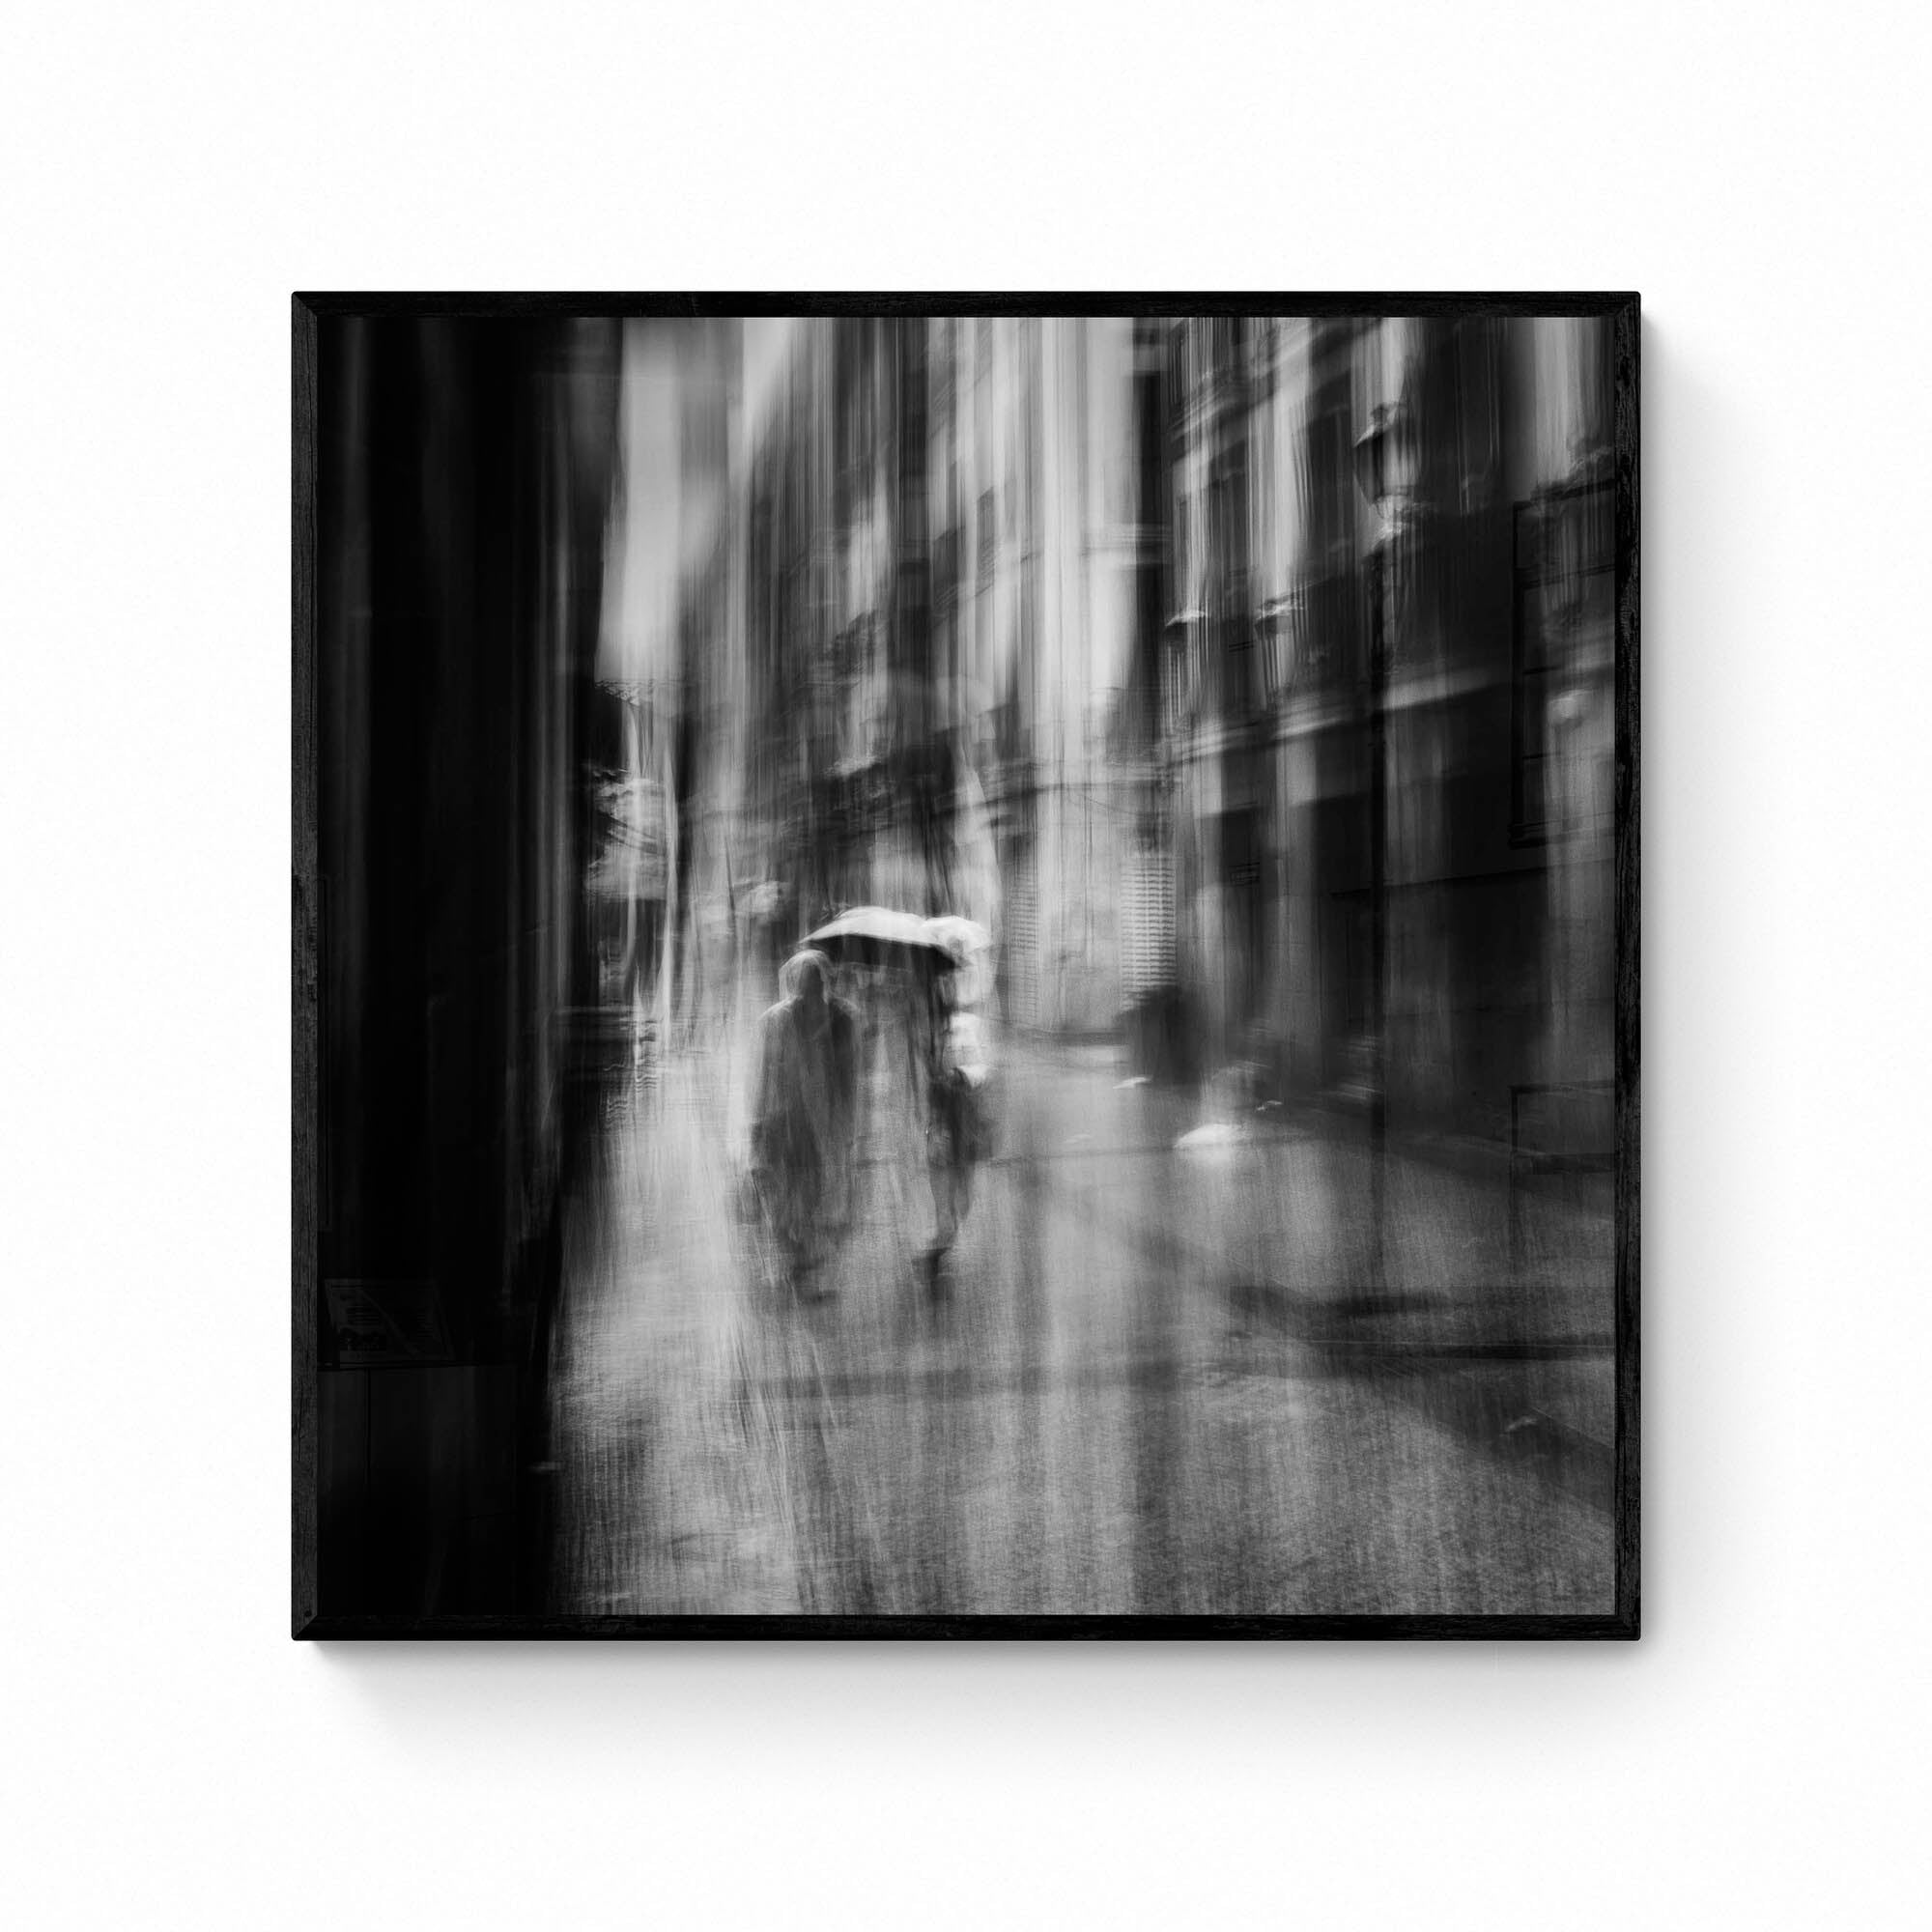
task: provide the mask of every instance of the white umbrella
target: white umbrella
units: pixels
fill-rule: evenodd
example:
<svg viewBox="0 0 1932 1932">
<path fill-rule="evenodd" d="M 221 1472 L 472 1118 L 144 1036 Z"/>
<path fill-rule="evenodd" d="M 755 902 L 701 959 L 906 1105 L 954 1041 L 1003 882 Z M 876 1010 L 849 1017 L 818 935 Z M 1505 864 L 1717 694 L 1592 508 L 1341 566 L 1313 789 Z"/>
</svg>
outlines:
<svg viewBox="0 0 1932 1932">
<path fill-rule="evenodd" d="M 992 976 L 991 935 L 983 925 L 963 917 L 948 915 L 924 922 L 923 932 L 927 943 L 946 954 L 955 970 L 958 1002 L 966 1007 L 980 1003 L 990 992 Z"/>
<path fill-rule="evenodd" d="M 811 933 L 804 943 L 837 960 L 863 965 L 931 963 L 945 951 L 941 943 L 927 933 L 927 921 L 915 914 L 874 906 L 852 908 Z"/>
</svg>

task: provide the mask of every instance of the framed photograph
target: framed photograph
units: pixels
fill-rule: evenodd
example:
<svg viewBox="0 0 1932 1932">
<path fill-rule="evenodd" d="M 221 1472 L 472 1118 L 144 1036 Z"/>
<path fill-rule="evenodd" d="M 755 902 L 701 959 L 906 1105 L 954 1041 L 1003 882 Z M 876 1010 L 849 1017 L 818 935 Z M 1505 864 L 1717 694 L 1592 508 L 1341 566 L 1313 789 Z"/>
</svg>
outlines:
<svg viewBox="0 0 1932 1932">
<path fill-rule="evenodd" d="M 298 1636 L 1634 1637 L 1638 1634 L 1638 299 L 1626 296 L 912 297 L 298 296 L 294 301 L 294 1630 Z"/>
</svg>

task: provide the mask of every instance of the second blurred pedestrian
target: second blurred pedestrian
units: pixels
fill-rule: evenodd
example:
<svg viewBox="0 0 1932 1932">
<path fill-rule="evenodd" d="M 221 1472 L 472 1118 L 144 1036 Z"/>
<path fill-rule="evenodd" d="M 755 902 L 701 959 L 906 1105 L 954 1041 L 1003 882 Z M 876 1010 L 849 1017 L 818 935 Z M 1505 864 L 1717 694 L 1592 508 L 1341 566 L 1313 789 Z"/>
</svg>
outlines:
<svg viewBox="0 0 1932 1932">
<path fill-rule="evenodd" d="M 934 1236 L 926 1254 L 927 1273 L 935 1286 L 971 1206 L 976 1167 L 990 1152 L 989 1065 L 981 1020 L 960 1003 L 962 963 L 956 959 L 952 968 L 936 975 L 933 986 L 927 1074 L 928 1113 L 928 1164 L 934 1208 Z"/>
<path fill-rule="evenodd" d="M 757 1080 L 751 1133 L 753 1173 L 764 1219 L 778 1245 L 789 1281 L 803 1294 L 826 1293 L 812 1278 L 849 1216 L 859 1068 L 859 1025 L 851 1009 L 832 995 L 829 963 L 821 952 L 807 950 L 788 958 L 781 972 L 781 1000 L 761 1017 Z"/>
</svg>

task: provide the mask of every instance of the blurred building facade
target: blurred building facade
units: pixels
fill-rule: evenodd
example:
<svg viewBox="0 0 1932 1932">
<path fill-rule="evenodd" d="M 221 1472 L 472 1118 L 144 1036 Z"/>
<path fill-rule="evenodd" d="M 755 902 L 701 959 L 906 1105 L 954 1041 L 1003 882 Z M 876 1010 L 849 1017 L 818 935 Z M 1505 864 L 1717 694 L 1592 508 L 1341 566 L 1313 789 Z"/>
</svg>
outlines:
<svg viewBox="0 0 1932 1932">
<path fill-rule="evenodd" d="M 1128 324 L 981 318 L 909 321 L 856 318 L 798 326 L 767 418 L 754 430 L 738 497 L 746 532 L 744 627 L 748 700 L 742 741 L 752 841 L 783 881 L 801 931 L 838 906 L 867 902 L 966 913 L 999 939 L 1001 1001 L 1009 1020 L 1029 1028 L 1104 1031 L 1118 1023 L 1123 980 L 1119 899 L 1122 775 L 1107 742 L 1111 701 L 1124 669 L 1133 531 L 1128 458 L 1130 329 Z"/>
<path fill-rule="evenodd" d="M 728 491 L 741 399 L 742 326 L 729 320 L 695 323 L 654 319 L 626 325 L 621 349 L 624 398 L 608 510 L 597 660 L 600 763 L 589 777 L 598 796 L 602 841 L 589 877 L 585 903 L 600 944 L 600 1005 L 661 1031 L 705 977 L 705 937 L 733 893 L 731 827 L 738 809 L 738 747 L 720 738 L 744 712 L 741 581 Z"/>
<path fill-rule="evenodd" d="M 866 901 L 968 913 L 997 932 L 1001 1013 L 1022 1031 L 1127 1035 L 1144 1072 L 1196 1079 L 1236 1063 L 1289 1102 L 1381 1110 L 1391 1130 L 1577 1154 L 1610 1145 L 1613 618 L 1608 326 L 1592 320 L 846 318 L 792 324 L 769 383 L 734 431 L 702 663 L 713 665 L 699 783 L 737 828 L 733 879 L 762 886 L 788 941 L 838 907 Z"/>
<path fill-rule="evenodd" d="M 1179 988 L 1207 1060 L 1259 1059 L 1289 1095 L 1350 1102 L 1380 1097 L 1392 1128 L 1577 1151 L 1609 1149 L 1614 622 L 1608 361 L 1605 325 L 1565 321 L 1283 321 L 1212 318 L 1171 327 L 1165 390 L 1144 389 L 1166 431 L 1166 623 L 1144 684 L 1158 691 L 1157 763 L 1170 796 Z"/>
</svg>

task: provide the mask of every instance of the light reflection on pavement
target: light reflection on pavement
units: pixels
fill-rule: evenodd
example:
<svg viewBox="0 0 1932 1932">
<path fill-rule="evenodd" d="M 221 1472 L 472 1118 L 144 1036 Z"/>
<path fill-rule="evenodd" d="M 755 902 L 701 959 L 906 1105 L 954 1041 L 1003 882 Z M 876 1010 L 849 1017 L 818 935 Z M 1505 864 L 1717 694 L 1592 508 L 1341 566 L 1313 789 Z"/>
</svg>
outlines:
<svg viewBox="0 0 1932 1932">
<path fill-rule="evenodd" d="M 1506 1182 L 1442 1162 L 1391 1158 L 1380 1252 L 1367 1224 L 1367 1152 L 1342 1124 L 1252 1122 L 1209 1146 L 1175 1150 L 1198 1118 L 1177 1094 L 1124 1084 L 1113 1053 L 1002 1044 L 1002 1136 L 939 1293 L 917 1265 L 932 1216 L 921 1136 L 899 1069 L 876 1056 L 854 1230 L 825 1277 L 833 1297 L 804 1305 L 780 1281 L 758 1231 L 736 1213 L 748 1030 L 741 1020 L 630 1084 L 608 1113 L 601 1172 L 571 1216 L 554 1384 L 562 1502 L 560 1608 L 588 1613 L 1589 1613 L 1612 1608 L 1610 1239 L 1607 1189 L 1574 1180 L 1511 1206 Z"/>
</svg>

